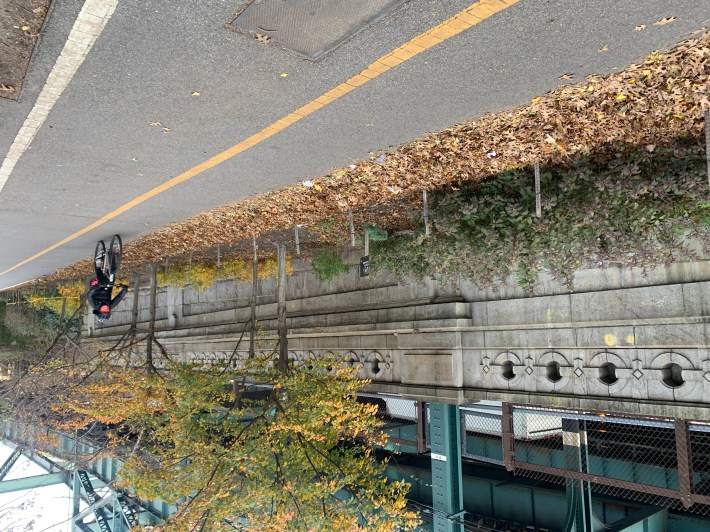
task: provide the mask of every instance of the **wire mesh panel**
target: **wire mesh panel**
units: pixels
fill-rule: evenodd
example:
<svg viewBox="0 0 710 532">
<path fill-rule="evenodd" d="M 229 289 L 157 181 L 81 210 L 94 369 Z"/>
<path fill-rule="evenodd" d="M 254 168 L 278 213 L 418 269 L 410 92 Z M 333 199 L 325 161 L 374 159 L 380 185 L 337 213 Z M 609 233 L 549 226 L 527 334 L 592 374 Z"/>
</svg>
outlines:
<svg viewBox="0 0 710 532">
<path fill-rule="evenodd" d="M 679 488 L 674 425 L 658 421 L 638 419 L 632 424 L 615 422 L 600 417 L 600 421 L 586 421 L 589 459 L 589 473 L 594 475 L 676 490 Z"/>
<path fill-rule="evenodd" d="M 589 482 L 594 492 L 656 506 L 675 507 L 697 514 L 710 515 L 710 439 L 710 423 L 689 423 L 683 420 L 621 415 L 598 412 L 576 412 L 571 410 L 513 406 L 514 474 L 533 477 L 555 483 L 565 483 L 573 479 Z"/>
<path fill-rule="evenodd" d="M 689 440 L 692 490 L 694 494 L 710 498 L 710 422 L 702 423 L 690 423 L 688 432 Z M 710 515 L 710 501 L 704 501 L 706 504 L 696 504 L 691 508 L 691 512 L 703 515 Z"/>
<path fill-rule="evenodd" d="M 378 405 L 377 416 L 384 422 L 383 429 L 389 436 L 389 444 L 393 450 L 410 453 L 417 453 L 421 439 L 420 435 L 419 424 L 420 409 L 417 405 L 417 401 L 405 399 L 398 395 L 392 394 L 378 394 L 358 393 L 358 402 Z"/>
<path fill-rule="evenodd" d="M 462 429 L 462 456 L 482 461 L 503 465 L 502 426 L 502 419 L 501 402 L 483 401 L 475 404 L 462 406 L 460 410 Z"/>
<path fill-rule="evenodd" d="M 562 454 L 563 443 L 562 438 L 562 418 L 559 412 L 552 410 L 532 410 L 515 406 L 513 406 L 513 425 L 515 458 L 516 462 L 559 468 L 565 468 L 564 458 Z"/>
<path fill-rule="evenodd" d="M 701 495 L 710 496 L 710 423 L 691 423 L 689 429 L 690 446 L 692 461 L 692 483 L 694 492 Z"/>
</svg>

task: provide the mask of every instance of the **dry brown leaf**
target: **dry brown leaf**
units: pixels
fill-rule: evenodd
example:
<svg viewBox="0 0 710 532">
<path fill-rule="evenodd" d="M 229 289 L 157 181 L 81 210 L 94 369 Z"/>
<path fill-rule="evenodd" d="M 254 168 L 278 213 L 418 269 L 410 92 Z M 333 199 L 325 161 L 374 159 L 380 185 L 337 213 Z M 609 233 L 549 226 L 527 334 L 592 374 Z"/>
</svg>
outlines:
<svg viewBox="0 0 710 532">
<path fill-rule="evenodd" d="M 676 20 L 677 16 L 670 16 L 672 17 L 667 17 L 654 22 L 654 25 L 660 26 L 665 25 L 672 22 Z"/>
<path fill-rule="evenodd" d="M 265 44 L 269 43 L 270 39 L 270 36 L 264 34 L 256 33 L 255 36 L 256 40 L 260 42 Z"/>
<path fill-rule="evenodd" d="M 558 78 L 561 80 L 573 80 L 574 76 L 574 74 L 572 73 L 565 73 Z"/>
<path fill-rule="evenodd" d="M 596 50 L 601 53 L 609 51 L 608 50 L 608 45 L 606 44 Z"/>
<path fill-rule="evenodd" d="M 642 149 L 656 151 L 671 139 L 689 136 L 700 138 L 703 134 L 702 106 L 710 107 L 706 90 L 706 59 L 710 53 L 710 33 L 682 44 L 669 52 L 657 53 L 622 72 L 606 76 L 589 76 L 581 83 L 566 85 L 532 100 L 530 104 L 496 114 L 489 114 L 399 147 L 387 154 L 387 165 L 376 164 L 369 159 L 334 170 L 330 177 L 337 176 L 337 182 L 314 180 L 314 187 L 293 186 L 252 197 L 241 202 L 207 212 L 141 237 L 127 246 L 124 264 L 130 268 L 152 260 L 205 250 L 218 244 L 233 244 L 248 236 L 264 236 L 289 230 L 297 223 L 316 224 L 322 221 L 332 221 L 349 206 L 358 218 L 357 223 L 376 222 L 394 230 L 411 228 L 407 212 L 421 207 L 421 190 L 448 187 L 455 183 L 476 182 L 513 167 L 520 168 L 538 161 L 545 164 L 569 164 L 569 160 L 595 153 L 601 147 L 644 139 Z M 83 261 L 52 274 L 51 280 L 81 278 L 91 269 L 90 261 Z M 335 232 L 320 240 L 335 244 L 347 241 L 349 235 Z M 380 212 L 377 207 L 396 203 L 397 208 Z M 481 154 L 495 152 L 497 156 L 488 158 Z M 322 183 L 321 192 L 315 190 L 315 183 Z"/>
<path fill-rule="evenodd" d="M 633 29 L 636 31 L 641 31 L 645 29 L 646 27 L 646 25 L 644 24 L 639 24 Z"/>
</svg>

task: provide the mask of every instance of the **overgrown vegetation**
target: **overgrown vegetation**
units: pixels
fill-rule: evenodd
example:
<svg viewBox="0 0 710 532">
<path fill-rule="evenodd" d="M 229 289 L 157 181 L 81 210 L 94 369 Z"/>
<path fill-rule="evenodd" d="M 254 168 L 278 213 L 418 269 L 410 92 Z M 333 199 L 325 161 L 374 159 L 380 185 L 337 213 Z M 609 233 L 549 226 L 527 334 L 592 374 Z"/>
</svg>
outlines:
<svg viewBox="0 0 710 532">
<path fill-rule="evenodd" d="M 157 280 L 159 284 L 164 285 L 184 287 L 190 285 L 196 290 L 200 291 L 211 287 L 217 280 L 231 278 L 242 281 L 252 280 L 253 266 L 251 262 L 239 260 L 226 260 L 220 262 L 220 265 L 198 263 L 193 265 L 173 266 L 166 270 L 160 268 L 157 273 Z M 258 279 L 268 278 L 277 275 L 278 265 L 276 259 L 266 259 L 258 261 Z M 287 257 L 286 268 L 287 276 L 293 272 L 291 262 Z"/>
<path fill-rule="evenodd" d="M 346 264 L 342 257 L 342 253 L 335 247 L 325 247 L 317 252 L 312 261 L 312 265 L 315 273 L 319 280 L 323 282 L 328 282 L 342 273 L 346 273 L 350 270 L 350 266 Z"/>
<path fill-rule="evenodd" d="M 75 282 L 61 283 L 54 289 L 46 289 L 39 293 L 32 293 L 27 295 L 27 302 L 33 307 L 39 310 L 48 310 L 61 317 L 63 310 L 66 317 L 73 315 L 79 307 L 82 295 L 86 293 L 84 283 L 80 281 Z"/>
<path fill-rule="evenodd" d="M 536 219 L 533 174 L 530 168 L 510 170 L 480 184 L 434 194 L 431 210 L 433 229 L 428 239 L 421 234 L 402 235 L 381 243 L 374 243 L 371 250 L 374 265 L 417 277 L 438 273 L 449 279 L 464 277 L 484 286 L 499 282 L 511 275 L 523 289 L 532 290 L 538 271 L 548 269 L 570 283 L 574 269 L 615 265 L 650 267 L 685 259 L 690 260 L 710 251 L 710 204 L 707 200 L 706 162 L 704 148 L 694 139 L 682 139 L 670 147 L 642 146 L 635 149 L 621 145 L 611 161 L 604 164 L 585 158 L 569 165 L 543 168 L 541 174 L 542 218 Z"/>
<path fill-rule="evenodd" d="M 5 323 L 7 302 L 3 301 L 0 301 L 0 346 L 9 346 L 14 344 L 16 345 L 21 341 L 21 337 L 16 335 Z"/>
<path fill-rule="evenodd" d="M 38 309 L 28 305 L 9 305 L 5 302 L 0 302 L 0 345 L 11 346 L 21 348 L 41 349 L 50 345 L 60 328 L 59 316 L 51 310 L 42 308 Z"/>
<path fill-rule="evenodd" d="M 471 122 L 460 124 L 397 148 L 383 160 L 376 154 L 371 158 L 337 170 L 324 178 L 312 180 L 312 187 L 298 185 L 248 198 L 239 203 L 218 208 L 144 236 L 126 246 L 124 265 L 139 264 L 195 250 L 209 248 L 274 231 L 291 230 L 297 223 L 317 228 L 329 244 L 342 244 L 349 237 L 346 222 L 348 209 L 352 209 L 357 228 L 368 222 L 378 223 L 392 232 L 408 228 L 402 213 L 421 206 L 421 189 L 431 190 L 451 184 L 476 182 L 539 162 L 543 166 L 554 168 L 590 156 L 614 156 L 620 145 L 642 142 L 649 145 L 665 146 L 683 134 L 698 139 L 704 132 L 703 110 L 710 105 L 707 82 L 710 75 L 710 34 L 706 33 L 682 43 L 667 53 L 654 53 L 641 63 L 609 76 L 590 76 L 576 84 L 568 84 L 532 100 L 531 104 L 480 117 Z M 89 268 L 88 260 L 56 272 L 51 279 L 74 278 Z M 379 213 L 374 207 L 395 202 L 402 208 Z"/>
<path fill-rule="evenodd" d="M 56 441 L 48 427 L 73 434 L 91 427 L 92 440 L 104 445 L 101 455 L 116 456 L 124 460 L 118 485 L 142 500 L 158 499 L 177 506 L 177 513 L 159 525 L 159 530 L 181 532 L 202 527 L 206 530 L 231 530 L 242 526 L 256 530 L 367 530 L 390 531 L 415 529 L 419 517 L 406 507 L 407 483 L 386 480 L 386 463 L 375 459 L 373 447 L 385 445 L 388 438 L 375 414 L 378 406 L 359 403 L 355 394 L 366 382 L 358 380 L 356 370 L 335 357 L 326 357 L 302 366 L 276 364 L 272 343 L 252 358 L 235 357 L 207 365 L 194 365 L 168 360 L 160 371 L 139 363 L 134 354 L 114 350 L 82 358 L 49 359 L 32 367 L 12 389 L 13 418 L 23 426 L 23 439 L 34 442 L 35 449 L 58 453 Z M 249 395 L 249 383 L 259 383 L 261 392 Z"/>
</svg>

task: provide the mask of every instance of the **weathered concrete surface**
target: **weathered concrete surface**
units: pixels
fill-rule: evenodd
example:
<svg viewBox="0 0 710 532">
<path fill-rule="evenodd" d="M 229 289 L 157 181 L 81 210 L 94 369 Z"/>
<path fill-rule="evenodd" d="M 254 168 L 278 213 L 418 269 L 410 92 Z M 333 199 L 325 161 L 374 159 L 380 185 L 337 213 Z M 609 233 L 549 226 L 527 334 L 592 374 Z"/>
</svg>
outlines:
<svg viewBox="0 0 710 532">
<path fill-rule="evenodd" d="M 329 284 L 320 284 L 305 264 L 289 278 L 288 302 L 289 352 L 297 364 L 328 353 L 340 354 L 347 363 L 360 366 L 360 376 L 373 380 L 373 389 L 401 393 L 422 399 L 468 402 L 484 399 L 706 419 L 710 419 L 710 410 L 704 399 L 710 395 L 710 269 L 707 262 L 663 268 L 646 274 L 625 269 L 579 272 L 583 290 L 571 293 L 556 283 L 542 283 L 542 294 L 528 298 L 512 283 L 495 292 L 479 289 L 470 284 L 442 285 L 435 281 L 398 283 L 386 273 L 363 281 L 352 272 Z M 174 357 L 207 363 L 229 357 L 249 318 L 250 283 L 235 283 L 226 279 L 202 294 L 187 288 L 162 287 L 159 293 L 158 336 Z M 263 336 L 269 337 L 276 328 L 275 280 L 260 281 L 257 315 Z M 125 331 L 130 321 L 131 294 L 108 328 L 89 324 L 90 334 L 108 341 Z M 147 290 L 140 290 L 141 322 L 147 321 Z M 247 351 L 248 332 L 237 351 Z"/>
</svg>

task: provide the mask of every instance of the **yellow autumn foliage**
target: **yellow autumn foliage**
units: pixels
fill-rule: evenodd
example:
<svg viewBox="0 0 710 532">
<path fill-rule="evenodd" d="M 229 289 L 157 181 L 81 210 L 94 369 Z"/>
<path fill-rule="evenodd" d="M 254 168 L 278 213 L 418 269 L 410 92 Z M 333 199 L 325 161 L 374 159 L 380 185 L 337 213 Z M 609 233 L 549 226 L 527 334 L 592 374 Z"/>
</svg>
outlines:
<svg viewBox="0 0 710 532">
<path fill-rule="evenodd" d="M 57 286 L 57 295 L 52 296 L 48 296 L 36 294 L 30 295 L 27 298 L 28 303 L 33 307 L 37 309 L 47 309 L 52 311 L 58 315 L 61 315 L 64 297 L 66 300 L 65 316 L 69 317 L 79 308 L 81 296 L 85 293 L 83 281 L 75 281 L 77 282 L 63 283 Z"/>
<path fill-rule="evenodd" d="M 372 446 L 383 445 L 388 437 L 375 413 L 377 405 L 359 403 L 355 394 L 367 382 L 357 379 L 357 369 L 342 365 L 337 356 L 314 359 L 311 366 L 278 370 L 271 355 L 248 360 L 242 369 L 215 366 L 197 371 L 194 366 L 169 360 L 169 371 L 150 372 L 144 367 L 114 367 L 109 355 L 74 378 L 82 385 L 70 387 L 50 405 L 63 430 L 74 430 L 98 421 L 107 426 L 108 453 L 137 447 L 136 436 L 143 452 L 131 452 L 125 457 L 118 486 L 145 500 L 159 499 L 170 505 L 190 499 L 176 513 L 155 528 L 164 532 L 184 532 L 203 522 L 205 530 L 232 530 L 222 524 L 237 517 L 252 530 L 367 530 L 387 532 L 417 529 L 420 517 L 406 507 L 407 482 L 389 480 L 384 473 L 388 462 L 377 460 Z M 267 398 L 236 400 L 233 383 L 247 376 L 257 382 L 273 386 Z M 57 372 L 48 368 L 47 375 L 57 379 Z"/>
<path fill-rule="evenodd" d="M 221 279 L 233 278 L 240 281 L 247 281 L 252 279 L 252 263 L 243 260 L 223 260 L 219 266 L 215 265 L 197 264 L 190 266 L 176 266 L 161 270 L 157 272 L 157 280 L 160 285 L 185 287 L 190 285 L 197 290 L 204 290 L 210 287 L 217 281 Z M 259 261 L 257 270 L 259 279 L 265 279 L 277 275 L 278 267 L 276 259 L 267 259 Z M 291 275 L 293 271 L 290 257 L 287 257 L 286 269 L 287 275 Z"/>
</svg>

